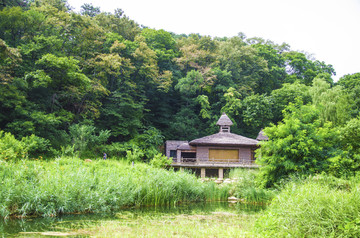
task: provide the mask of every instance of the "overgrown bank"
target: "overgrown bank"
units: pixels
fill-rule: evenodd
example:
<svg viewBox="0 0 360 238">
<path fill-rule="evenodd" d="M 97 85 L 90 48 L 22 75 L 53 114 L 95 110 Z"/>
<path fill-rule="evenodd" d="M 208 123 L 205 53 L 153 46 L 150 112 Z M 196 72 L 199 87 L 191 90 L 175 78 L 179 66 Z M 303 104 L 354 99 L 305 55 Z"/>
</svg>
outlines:
<svg viewBox="0 0 360 238">
<path fill-rule="evenodd" d="M 2 218 L 14 216 L 54 216 L 66 213 L 103 212 L 121 211 L 123 207 L 144 205 L 161 206 L 172 205 L 182 202 L 188 202 L 216 200 L 224 200 L 230 194 L 249 202 L 271 203 L 267 209 L 254 217 L 250 217 L 251 221 L 246 229 L 249 235 L 257 237 L 360 237 L 359 221 L 360 207 L 360 180 L 358 176 L 346 180 L 333 177 L 325 174 L 307 177 L 303 179 L 295 178 L 288 180 L 286 184 L 272 189 L 261 188 L 257 182 L 258 174 L 256 170 L 237 170 L 231 171 L 230 176 L 239 180 L 231 185 L 217 185 L 212 182 L 203 182 L 190 173 L 159 169 L 144 163 L 137 163 L 133 166 L 125 161 L 100 160 L 88 162 L 72 157 L 67 158 L 63 157 L 50 161 L 35 161 L 25 160 L 14 162 L 0 162 L 0 214 Z M 240 228 L 239 234 L 243 232 L 242 228 L 231 227 L 232 232 Z M 109 232 L 106 227 L 103 232 Z"/>
<path fill-rule="evenodd" d="M 359 186 L 360 184 L 358 176 L 349 180 L 338 179 L 328 175 L 318 175 L 309 177 L 303 180 L 290 181 L 276 198 L 272 202 L 261 217 L 256 221 L 254 233 L 258 236 L 263 237 L 360 237 L 360 193 Z"/>
<path fill-rule="evenodd" d="M 213 183 L 203 183 L 194 176 L 189 173 L 169 171 L 152 167 L 141 162 L 133 166 L 124 161 L 95 161 L 88 163 L 76 158 L 60 158 L 52 161 L 32 161 L 24 160 L 16 162 L 0 162 L 0 216 L 4 218 L 11 216 L 27 216 L 31 215 L 52 216 L 65 213 L 86 212 L 108 212 L 118 210 L 126 206 L 156 205 L 169 205 L 181 202 L 188 202 L 223 199 L 227 198 L 229 190 L 227 186 L 217 186 Z"/>
</svg>

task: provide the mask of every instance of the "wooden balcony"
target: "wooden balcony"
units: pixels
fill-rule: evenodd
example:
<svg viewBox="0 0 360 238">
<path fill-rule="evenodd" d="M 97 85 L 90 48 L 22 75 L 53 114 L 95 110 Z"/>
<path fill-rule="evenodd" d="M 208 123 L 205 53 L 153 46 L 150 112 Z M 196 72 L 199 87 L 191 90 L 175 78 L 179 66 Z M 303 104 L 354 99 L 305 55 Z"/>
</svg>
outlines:
<svg viewBox="0 0 360 238">
<path fill-rule="evenodd" d="M 180 158 L 180 161 L 176 159 L 174 159 L 172 164 L 170 165 L 173 167 L 178 167 L 199 168 L 238 168 L 257 168 L 260 166 L 255 163 L 255 160 L 243 159 L 242 158 L 238 159 L 226 159 L 220 160 L 218 159 L 214 160 L 210 160 L 207 158 Z"/>
</svg>

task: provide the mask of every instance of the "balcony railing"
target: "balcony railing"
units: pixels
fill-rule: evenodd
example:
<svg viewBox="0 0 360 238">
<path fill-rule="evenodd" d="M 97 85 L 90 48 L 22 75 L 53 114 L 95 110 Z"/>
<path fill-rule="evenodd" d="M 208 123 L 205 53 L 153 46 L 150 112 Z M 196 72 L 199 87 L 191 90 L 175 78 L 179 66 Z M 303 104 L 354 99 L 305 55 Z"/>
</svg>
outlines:
<svg viewBox="0 0 360 238">
<path fill-rule="evenodd" d="M 232 159 L 224 159 L 218 160 L 220 159 L 213 160 L 206 158 L 180 158 L 180 163 L 189 164 L 238 164 L 251 165 L 255 164 L 255 159 L 253 159 L 249 160 L 248 158 Z M 177 162 L 177 160 L 174 160 L 174 162 Z"/>
</svg>

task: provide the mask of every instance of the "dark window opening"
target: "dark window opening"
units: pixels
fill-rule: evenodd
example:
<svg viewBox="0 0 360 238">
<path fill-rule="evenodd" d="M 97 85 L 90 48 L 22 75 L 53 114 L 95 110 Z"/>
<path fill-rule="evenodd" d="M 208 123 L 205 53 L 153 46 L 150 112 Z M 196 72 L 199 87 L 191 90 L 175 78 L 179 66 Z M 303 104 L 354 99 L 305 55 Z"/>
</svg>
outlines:
<svg viewBox="0 0 360 238">
<path fill-rule="evenodd" d="M 175 150 L 170 150 L 170 157 L 176 158 L 177 156 L 177 151 Z"/>
<path fill-rule="evenodd" d="M 218 169 L 206 169 L 205 172 L 205 176 L 207 177 L 214 178 L 218 177 Z"/>
<path fill-rule="evenodd" d="M 181 152 L 182 162 L 196 162 L 196 152 Z"/>
<path fill-rule="evenodd" d="M 181 152 L 181 157 L 184 158 L 196 158 L 196 152 Z"/>
<path fill-rule="evenodd" d="M 255 152 L 252 148 L 251 153 L 251 163 L 255 163 L 256 158 L 255 157 Z"/>
</svg>

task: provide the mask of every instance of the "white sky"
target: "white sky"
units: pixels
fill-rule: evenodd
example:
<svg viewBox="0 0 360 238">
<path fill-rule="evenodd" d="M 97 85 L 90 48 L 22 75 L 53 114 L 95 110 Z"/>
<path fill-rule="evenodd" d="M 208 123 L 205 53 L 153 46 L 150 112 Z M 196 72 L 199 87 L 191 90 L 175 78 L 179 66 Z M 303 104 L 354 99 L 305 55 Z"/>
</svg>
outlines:
<svg viewBox="0 0 360 238">
<path fill-rule="evenodd" d="M 317 59 L 333 65 L 337 73 L 335 80 L 344 75 L 360 72 L 360 0 L 216 0 L 185 0 L 179 1 L 159 0 L 67 0 L 76 12 L 80 12 L 80 6 L 86 3 L 91 3 L 102 11 L 111 12 L 117 8 L 121 8 L 129 18 L 140 24 L 151 28 L 160 29 L 179 34 L 199 33 L 201 35 L 235 37 L 239 32 L 243 32 L 248 38 L 259 37 L 270 40 L 278 44 L 285 42 L 289 44 L 293 50 L 305 51 L 311 54 Z"/>
</svg>

